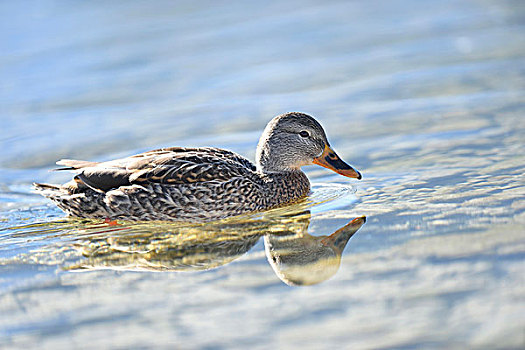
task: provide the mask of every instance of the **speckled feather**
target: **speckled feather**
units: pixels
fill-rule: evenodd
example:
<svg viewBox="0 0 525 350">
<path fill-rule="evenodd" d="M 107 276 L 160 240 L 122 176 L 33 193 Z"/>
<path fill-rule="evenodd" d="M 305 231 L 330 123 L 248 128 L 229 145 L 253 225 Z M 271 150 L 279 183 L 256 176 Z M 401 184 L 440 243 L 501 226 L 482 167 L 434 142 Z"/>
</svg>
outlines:
<svg viewBox="0 0 525 350">
<path fill-rule="evenodd" d="M 61 186 L 35 184 L 36 188 L 53 201 L 63 210 L 72 216 L 86 218 L 104 218 L 130 220 L 166 220 L 204 222 L 278 206 L 301 198 L 309 192 L 309 181 L 303 173 L 298 171 L 265 174 L 257 171 L 256 166 L 247 159 L 230 151 L 214 148 L 188 148 L 175 147 L 151 151 L 125 158 L 101 163 L 61 160 L 57 164 L 68 166 L 60 170 L 74 170 L 78 172 L 73 181 Z"/>
</svg>

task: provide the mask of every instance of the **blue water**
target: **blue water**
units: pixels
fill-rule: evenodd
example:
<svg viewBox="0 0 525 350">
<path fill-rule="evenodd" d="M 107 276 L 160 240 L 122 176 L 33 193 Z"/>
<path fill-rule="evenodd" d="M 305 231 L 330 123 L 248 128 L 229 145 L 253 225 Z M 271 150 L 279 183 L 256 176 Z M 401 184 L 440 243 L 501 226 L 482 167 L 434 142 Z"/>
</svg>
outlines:
<svg viewBox="0 0 525 350">
<path fill-rule="evenodd" d="M 522 348 L 525 343 L 525 185 L 523 177 L 525 166 L 525 8 L 521 1 L 352 1 L 220 2 L 79 2 L 51 1 L 7 2 L 0 4 L 0 260 L 0 315 L 0 348 L 271 348 Z M 165 146 L 215 146 L 231 149 L 253 160 L 259 135 L 271 117 L 294 109 L 312 114 L 323 124 L 331 144 L 341 157 L 364 174 L 363 181 L 350 180 L 319 167 L 304 167 L 314 189 L 308 200 L 289 207 L 204 226 L 145 224 L 113 226 L 98 222 L 72 220 L 45 199 L 31 192 L 31 182 L 68 182 L 70 174 L 49 171 L 60 158 L 107 160 Z M 343 231 L 350 235 L 349 221 L 364 216 L 367 220 L 331 259 L 322 259 L 315 242 Z M 316 285 L 297 286 L 291 280 L 316 275 Z M 275 265 L 268 250 L 272 243 L 283 263 Z"/>
</svg>

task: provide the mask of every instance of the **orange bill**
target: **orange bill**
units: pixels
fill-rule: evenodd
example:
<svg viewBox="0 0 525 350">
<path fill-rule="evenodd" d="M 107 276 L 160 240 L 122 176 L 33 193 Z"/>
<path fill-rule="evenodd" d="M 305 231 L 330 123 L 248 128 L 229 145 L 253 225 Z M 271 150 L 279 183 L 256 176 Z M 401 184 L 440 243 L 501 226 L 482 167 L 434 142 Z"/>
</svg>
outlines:
<svg viewBox="0 0 525 350">
<path fill-rule="evenodd" d="M 318 157 L 314 158 L 313 163 L 322 166 L 331 170 L 339 174 L 347 177 L 361 179 L 362 177 L 360 173 L 342 160 L 339 157 L 327 144 L 325 147 L 323 153 Z"/>
</svg>

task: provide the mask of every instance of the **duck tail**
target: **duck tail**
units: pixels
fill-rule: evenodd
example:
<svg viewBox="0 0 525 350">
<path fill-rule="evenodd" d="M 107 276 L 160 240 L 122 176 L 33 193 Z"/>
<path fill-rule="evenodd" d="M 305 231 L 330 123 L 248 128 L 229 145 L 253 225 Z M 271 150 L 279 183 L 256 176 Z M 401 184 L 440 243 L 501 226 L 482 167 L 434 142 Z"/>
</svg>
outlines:
<svg viewBox="0 0 525 350">
<path fill-rule="evenodd" d="M 88 167 L 94 166 L 98 164 L 98 162 L 94 162 L 78 160 L 68 159 L 62 159 L 58 161 L 57 160 L 56 164 L 65 166 L 65 167 L 54 169 L 52 170 L 55 171 L 72 170 L 76 170 Z"/>
<path fill-rule="evenodd" d="M 38 191 L 53 190 L 60 190 L 60 186 L 58 185 L 49 184 L 43 183 L 33 183 L 33 188 Z"/>
<path fill-rule="evenodd" d="M 74 187 L 74 180 L 63 185 L 56 185 L 44 183 L 33 183 L 33 187 L 35 192 L 51 200 L 63 211 L 70 215 L 78 217 L 95 217 L 90 215 L 95 212 L 103 206 L 102 197 L 96 193 L 92 191 L 90 196 L 86 196 L 85 192 L 77 187 Z"/>
<path fill-rule="evenodd" d="M 34 191 L 43 196 L 48 198 L 52 198 L 57 196 L 63 193 L 64 192 L 62 187 L 63 186 L 44 183 L 33 183 L 33 187 Z"/>
</svg>

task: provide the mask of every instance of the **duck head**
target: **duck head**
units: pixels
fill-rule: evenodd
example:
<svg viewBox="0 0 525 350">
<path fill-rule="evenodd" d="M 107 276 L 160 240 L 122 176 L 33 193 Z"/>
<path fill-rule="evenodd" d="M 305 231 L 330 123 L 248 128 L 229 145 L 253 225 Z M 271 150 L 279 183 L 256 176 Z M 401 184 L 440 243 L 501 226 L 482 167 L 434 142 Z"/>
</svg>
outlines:
<svg viewBox="0 0 525 350">
<path fill-rule="evenodd" d="M 306 114 L 297 112 L 291 112 L 274 117 L 266 127 L 258 143 L 256 155 L 257 168 L 263 172 L 278 172 L 294 170 L 298 170 L 301 166 L 315 164 L 322 166 L 344 176 L 361 179 L 361 174 L 342 160 L 330 146 L 322 126 L 312 117 Z"/>
</svg>

